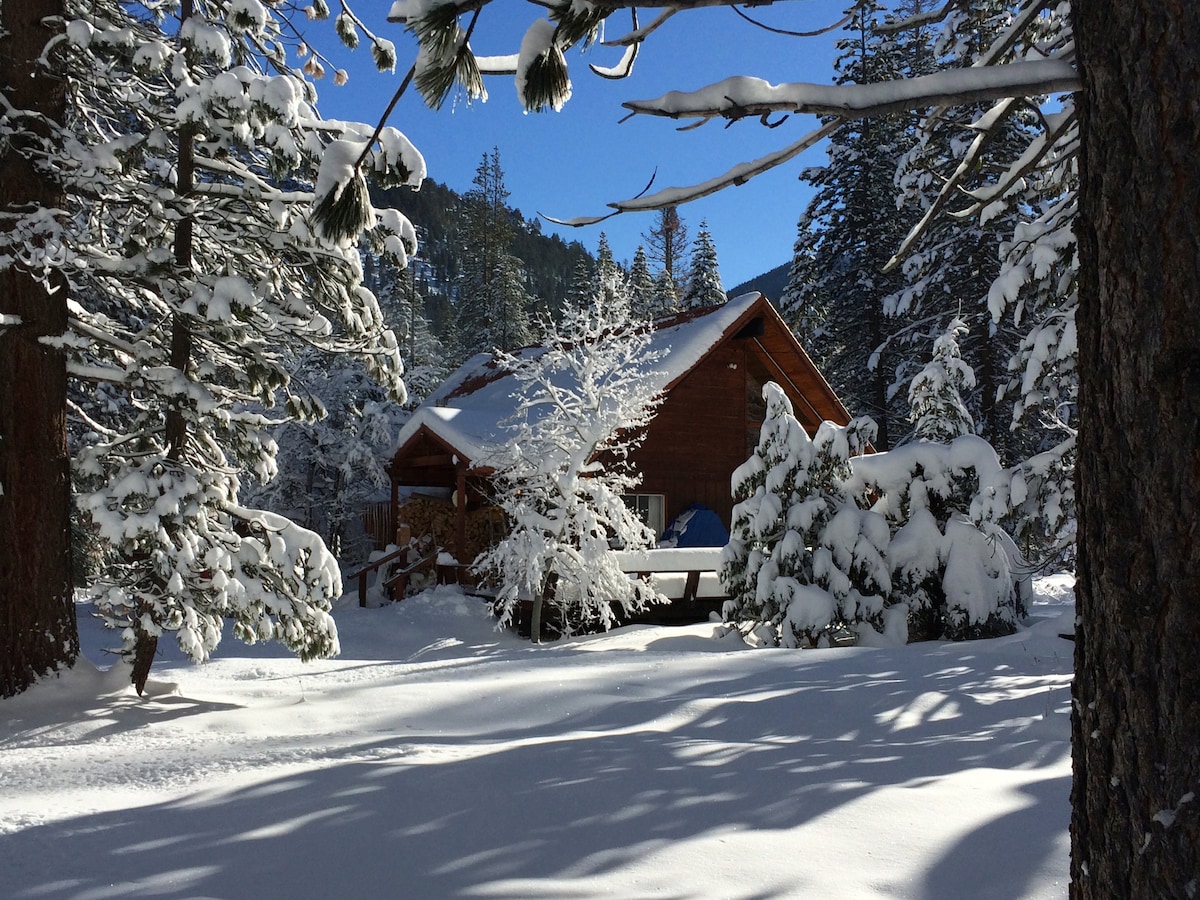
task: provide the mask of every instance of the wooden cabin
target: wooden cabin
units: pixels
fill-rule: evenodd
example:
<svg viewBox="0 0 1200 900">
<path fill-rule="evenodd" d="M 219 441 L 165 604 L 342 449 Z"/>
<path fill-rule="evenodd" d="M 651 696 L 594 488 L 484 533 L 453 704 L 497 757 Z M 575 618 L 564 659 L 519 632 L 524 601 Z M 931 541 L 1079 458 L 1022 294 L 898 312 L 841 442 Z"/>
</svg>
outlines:
<svg viewBox="0 0 1200 900">
<path fill-rule="evenodd" d="M 693 503 L 711 508 L 728 526 L 732 510 L 731 474 L 753 452 L 766 411 L 761 389 L 768 380 L 780 384 L 790 399 L 798 419 L 812 435 L 823 419 L 846 425 L 850 415 L 769 301 L 754 292 L 719 306 L 688 311 L 657 321 L 651 349 L 668 351 L 656 367 L 665 397 L 632 460 L 643 479 L 637 494 L 627 498 L 659 533 Z M 469 361 L 420 406 L 402 431 L 389 466 L 392 491 L 386 534 L 389 540 L 401 523 L 410 526 L 414 535 L 428 534 L 464 564 L 499 537 L 502 523 L 488 502 L 488 480 L 493 471 L 483 464 L 487 448 L 507 439 L 503 423 L 513 413 L 516 382 L 484 354 Z"/>
</svg>

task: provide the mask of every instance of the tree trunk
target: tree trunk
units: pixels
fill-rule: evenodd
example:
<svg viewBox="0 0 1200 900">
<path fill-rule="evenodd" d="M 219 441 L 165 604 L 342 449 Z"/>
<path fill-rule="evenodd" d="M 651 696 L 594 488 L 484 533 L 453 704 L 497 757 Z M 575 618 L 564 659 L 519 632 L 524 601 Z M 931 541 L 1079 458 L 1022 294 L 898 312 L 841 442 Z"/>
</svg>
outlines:
<svg viewBox="0 0 1200 900">
<path fill-rule="evenodd" d="M 61 335 L 67 327 L 66 284 L 53 272 L 52 289 L 16 264 L 0 268 L 0 315 L 19 318 L 19 324 L 0 327 L 0 540 L 0 698 L 19 693 L 44 674 L 73 665 L 79 650 L 73 601 L 70 526 L 70 476 L 65 424 L 66 370 L 64 353 L 41 345 L 40 337 Z M 65 83 L 34 62 L 53 33 L 41 21 L 64 14 L 60 0 L 5 0 L 0 18 L 0 84 L 13 108 L 33 111 L 61 124 L 65 108 Z M 5 215 L 65 206 L 61 187 L 34 167 L 19 138 L 0 144 L 0 209 Z M 0 228 L 11 227 L 10 221 L 0 220 Z"/>
<path fill-rule="evenodd" d="M 132 656 L 131 681 L 139 695 L 143 695 L 157 650 L 158 636 L 141 627 L 139 616 Z M 195 188 L 195 163 L 194 144 L 196 129 L 194 125 L 186 124 L 181 127 L 176 162 L 176 194 L 181 197 L 189 196 Z M 176 311 L 173 319 L 169 363 L 187 379 L 193 346 L 193 335 L 186 316 Z M 183 456 L 188 438 L 188 423 L 179 405 L 179 399 L 167 408 L 165 427 L 168 460 L 179 461 Z M 192 267 L 193 247 L 193 221 L 190 215 L 180 219 L 175 228 L 173 254 L 177 271 L 186 277 Z M 193 13 L 193 0 L 183 0 L 180 11 L 180 21 L 185 22 Z M 165 591 L 165 583 L 158 588 Z"/>
<path fill-rule="evenodd" d="M 1072 896 L 1078 898 L 1200 898 L 1200 342 L 1200 176 L 1195 159 L 1200 142 L 1200 5 L 1190 2 L 1080 0 L 1074 5 L 1081 74 L 1080 305 L 1078 315 L 1080 372 L 1078 619 L 1073 713 Z"/>
</svg>

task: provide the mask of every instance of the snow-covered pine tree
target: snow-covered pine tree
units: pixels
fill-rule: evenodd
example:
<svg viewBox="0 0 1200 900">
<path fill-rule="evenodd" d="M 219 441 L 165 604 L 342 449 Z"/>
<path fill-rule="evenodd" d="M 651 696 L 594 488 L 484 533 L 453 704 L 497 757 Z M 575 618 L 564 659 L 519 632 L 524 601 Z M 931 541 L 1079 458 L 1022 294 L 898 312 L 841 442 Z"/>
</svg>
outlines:
<svg viewBox="0 0 1200 900">
<path fill-rule="evenodd" d="M 961 435 L 973 433 L 974 425 L 972 418 L 962 399 L 964 393 L 975 386 L 975 373 L 961 358 L 958 340 L 967 330 L 966 325 L 956 317 L 934 343 L 932 359 L 912 380 L 908 394 L 914 436 L 918 439 L 945 443 Z"/>
<path fill-rule="evenodd" d="M 544 602 L 555 612 L 551 625 L 564 634 L 610 627 L 615 621 L 614 604 L 625 614 L 637 611 L 660 598 L 648 584 L 623 574 L 611 549 L 616 544 L 633 550 L 652 546 L 655 536 L 621 499 L 639 482 L 627 461 L 660 399 L 655 395 L 657 355 L 648 351 L 652 330 L 649 323 L 632 318 L 626 293 L 607 300 L 595 296 L 586 307 L 565 310 L 562 325 L 547 332 L 544 346 L 498 357 L 519 384 L 519 411 L 508 424 L 512 438 L 496 452 L 496 498 L 510 526 L 509 534 L 476 561 L 475 568 L 498 587 L 496 607 L 503 623 L 511 622 L 521 600 L 533 601 L 533 640 L 540 639 Z"/>
<path fill-rule="evenodd" d="M 289 421 L 277 427 L 273 434 L 277 446 L 278 474 L 264 485 L 249 484 L 246 489 L 248 501 L 284 516 L 304 528 L 316 532 L 344 567 L 364 561 L 371 547 L 361 528 L 363 506 L 382 495 L 390 481 L 383 462 L 407 414 L 367 373 L 363 366 L 352 358 L 309 351 L 299 357 L 291 389 L 305 392 L 327 413 L 318 419 Z"/>
<path fill-rule="evenodd" d="M 935 215 L 929 219 L 919 240 L 903 260 L 904 288 L 887 300 L 887 309 L 910 317 L 914 324 L 895 340 L 915 349 L 931 338 L 934 324 L 958 316 L 968 328 L 958 341 L 962 357 L 976 374 L 977 385 L 962 397 L 980 433 L 1009 464 L 1042 449 L 1036 429 L 1012 429 L 1015 396 L 1004 390 L 1009 379 L 1008 367 L 1026 329 L 1016 319 L 988 306 L 988 291 L 1002 269 L 1002 245 L 1043 197 L 1036 177 L 1011 194 L 988 204 L 986 215 Z M 987 116 L 991 103 L 978 103 L 939 107 L 919 123 L 912 148 L 904 155 L 896 178 L 903 202 L 924 214 L 936 200 L 937 189 L 952 177 L 961 161 L 975 149 L 978 122 L 989 123 L 988 166 L 969 166 L 958 177 L 960 200 L 950 207 L 953 213 L 988 193 L 995 178 L 1020 158 L 1040 127 L 1033 106 L 1005 101 L 1000 117 Z M 990 0 L 972 4 L 951 24 L 914 44 L 929 59 L 922 68 L 975 65 L 1011 20 L 1010 5 L 1006 0 Z M 899 16 L 915 14 L 919 9 L 904 9 Z M 900 35 L 931 31 L 920 27 Z"/>
<path fill-rule="evenodd" d="M 1073 472 L 1075 451 L 1077 261 L 1073 226 L 1076 208 L 1078 127 L 1072 97 L 1064 94 L 1056 111 L 1035 111 L 1044 98 L 1005 98 L 992 103 L 940 106 L 923 121 L 899 174 L 899 183 L 907 198 L 918 197 L 917 207 L 928 207 L 918 240 L 902 253 L 907 285 L 890 301 L 920 322 L 931 316 L 960 314 L 970 327 L 959 348 L 977 375 L 977 389 L 963 398 L 975 418 L 977 432 L 989 440 L 1008 464 L 1018 463 L 1028 492 L 1005 524 L 1029 556 L 1050 559 L 1071 553 L 1075 533 Z M 1053 6 L 1017 27 L 1010 2 L 988 0 L 957 12 L 942 22 L 932 46 L 940 69 L 1024 60 L 1070 41 L 1065 5 Z M 941 194 L 930 207 L 935 187 Z"/>
<path fill-rule="evenodd" d="M 110 0 L 68 3 L 68 22 L 56 45 L 70 89 L 67 130 L 43 160 L 58 171 L 78 210 L 61 234 L 71 291 L 69 332 L 62 341 L 76 387 L 71 410 L 85 426 L 76 456 L 81 505 L 116 557 L 94 589 L 100 611 L 122 633 L 136 686 L 143 687 L 159 636 L 172 630 L 187 656 L 202 661 L 218 645 L 226 618 L 243 640 L 279 639 L 305 659 L 336 653 L 338 637 L 328 609 L 341 590 L 337 565 L 320 538 L 281 516 L 242 505 L 240 472 L 264 480 L 275 472 L 273 427 L 286 416 L 321 412 L 289 387 L 294 348 L 311 347 L 354 356 L 399 399 L 404 397 L 399 351 L 372 294 L 364 288 L 354 232 L 378 227 L 390 252 L 402 259 L 413 247 L 413 227 L 401 216 L 360 206 L 353 221 L 333 215 L 334 228 L 317 233 L 311 218 L 314 208 L 339 208 L 343 197 L 364 192 L 363 169 L 389 184 L 420 184 L 425 162 L 400 132 L 354 125 L 320 120 L 313 85 L 286 62 L 295 42 L 281 12 L 246 0 L 147 7 Z M 310 53 L 304 70 L 317 73 L 324 65 Z M 372 40 L 383 63 L 389 44 Z"/>
<path fill-rule="evenodd" d="M 371 253 L 363 262 L 375 261 L 363 283 L 377 296 L 384 318 L 394 331 L 405 362 L 405 383 L 409 397 L 408 406 L 414 408 L 442 382 L 448 373 L 448 356 L 446 348 L 436 334 L 426 314 L 426 299 L 423 286 L 414 276 L 414 266 L 399 267 L 385 255 L 377 258 Z"/>
<path fill-rule="evenodd" d="M 725 303 L 728 299 L 721 281 L 716 248 L 706 221 L 702 219 L 691 252 L 691 260 L 681 306 L 685 309 L 713 306 Z"/>
<path fill-rule="evenodd" d="M 810 233 L 802 227 L 793 246 L 793 255 L 789 267 L 787 283 L 779 299 L 779 308 L 789 327 L 810 356 L 819 358 L 815 348 L 826 342 L 828 336 L 823 329 L 829 317 L 826 292 L 818 290 L 816 286 L 822 274 L 814 250 Z"/>
<path fill-rule="evenodd" d="M 878 449 L 888 449 L 900 431 L 898 423 L 905 419 L 902 398 L 896 397 L 896 384 L 907 376 L 906 360 L 889 345 L 889 338 L 904 327 L 904 321 L 888 316 L 884 301 L 902 285 L 901 275 L 881 271 L 919 216 L 917 211 L 896 208 L 893 177 L 901 155 L 910 140 L 911 124 L 903 114 L 847 122 L 830 135 L 828 165 L 807 169 L 801 177 L 817 190 L 800 219 L 793 266 L 797 280 L 790 281 L 784 295 L 792 305 L 783 312 L 790 320 L 825 312 L 825 321 L 811 330 L 816 361 L 851 409 L 871 416 L 878 424 Z M 836 64 L 838 84 L 871 84 L 909 75 L 910 52 L 876 33 L 882 6 L 870 3 L 847 9 L 846 35 L 837 43 L 841 52 Z"/>
<path fill-rule="evenodd" d="M 588 308 L 594 297 L 596 263 L 588 257 L 581 257 L 577 262 L 563 302 L 558 321 L 570 311 Z"/>
<path fill-rule="evenodd" d="M 676 284 L 668 271 L 663 268 L 654 279 L 650 303 L 650 310 L 655 318 L 670 315 L 680 310 L 679 296 Z"/>
<path fill-rule="evenodd" d="M 719 577 L 730 599 L 723 609 L 724 620 L 750 627 L 769 626 L 775 641 L 787 647 L 816 646 L 840 629 L 867 626 L 883 631 L 885 599 L 892 587 L 884 557 L 888 536 L 887 524 L 880 515 L 859 509 L 842 486 L 850 476 L 850 456 L 863 452 L 873 433 L 873 422 L 859 419 L 844 429 L 825 421 L 811 440 L 795 417 L 790 400 L 778 385 L 769 381 L 762 390 L 767 409 L 755 452 L 731 477 L 735 503 L 729 541 L 723 552 Z"/>
<path fill-rule="evenodd" d="M 1015 473 L 1002 467 L 994 450 L 984 439 L 970 433 L 945 442 L 917 441 L 884 453 L 866 455 L 853 460 L 851 476 L 845 479 L 844 488 L 862 506 L 884 517 L 892 533 L 886 554 L 892 581 L 892 603 L 908 612 L 908 640 L 981 638 L 1011 633 L 1025 613 L 1029 598 L 1029 585 L 1017 547 L 1001 525 L 1010 510 Z"/>
<path fill-rule="evenodd" d="M 643 245 L 639 244 L 635 252 L 628 274 L 628 279 L 632 314 L 640 318 L 653 320 L 663 314 L 655 306 L 655 283 L 649 269 L 648 259 Z"/>
<path fill-rule="evenodd" d="M 627 276 L 615 261 L 606 234 L 601 232 L 598 243 L 595 269 L 593 275 L 591 295 L 606 301 L 617 301 L 631 308 L 630 291 Z"/>
</svg>

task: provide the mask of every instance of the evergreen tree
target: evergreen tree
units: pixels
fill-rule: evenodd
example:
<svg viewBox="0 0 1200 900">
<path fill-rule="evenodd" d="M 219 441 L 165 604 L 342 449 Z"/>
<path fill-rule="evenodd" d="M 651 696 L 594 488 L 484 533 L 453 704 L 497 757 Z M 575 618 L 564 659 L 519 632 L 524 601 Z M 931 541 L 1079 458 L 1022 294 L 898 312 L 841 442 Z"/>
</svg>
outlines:
<svg viewBox="0 0 1200 900">
<path fill-rule="evenodd" d="M 655 283 L 650 271 L 644 245 L 639 244 L 635 252 L 628 276 L 632 312 L 636 316 L 653 320 L 660 315 L 660 311 L 654 306 L 655 290 Z"/>
<path fill-rule="evenodd" d="M 688 231 L 675 206 L 668 206 L 658 211 L 657 221 L 648 232 L 643 235 L 647 254 L 650 261 L 658 264 L 660 277 L 665 273 L 665 280 L 672 282 L 674 295 L 678 298 L 682 293 L 683 277 L 687 270 L 688 252 Z"/>
<path fill-rule="evenodd" d="M 70 291 L 70 316 L 55 346 L 67 352 L 72 414 L 78 419 L 75 480 L 90 527 L 110 545 L 111 558 L 93 589 L 102 616 L 121 631 L 135 686 L 142 690 L 161 634 L 172 631 L 188 657 L 204 660 L 220 640 L 226 618 L 244 640 L 278 638 L 306 659 L 337 652 L 337 636 L 327 610 L 341 589 L 336 565 L 318 536 L 279 516 L 242 505 L 240 472 L 264 480 L 275 472 L 274 408 L 282 401 L 291 415 L 320 412 L 289 386 L 293 348 L 311 346 L 356 357 L 398 397 L 404 397 L 399 354 L 372 295 L 360 286 L 362 271 L 351 240 L 361 229 L 376 228 L 392 253 L 404 254 L 413 231 L 405 219 L 358 205 L 365 196 L 362 168 L 392 183 L 420 183 L 425 163 L 399 131 L 382 128 L 373 144 L 367 127 L 318 120 L 312 85 L 287 65 L 288 31 L 278 14 L 258 5 L 206 3 L 203 16 L 184 1 L 175 22 L 156 17 L 139 5 L 107 2 L 66 4 L 66 28 L 53 45 L 59 74 L 71 86 L 63 131 L 42 131 L 36 162 L 62 180 L 73 213 L 56 230 L 61 275 Z M 313 207 L 332 213 L 316 233 L 309 222 Z M 3 260 L 13 258 L 7 237 L 26 240 L 20 230 L 5 233 Z M 355 200 L 349 216 L 341 200 Z M 2 8 L 6 28 L 12 7 Z"/>
<path fill-rule="evenodd" d="M 316 533 L 345 567 L 363 562 L 373 546 L 361 527 L 364 505 L 377 498 L 390 482 L 383 464 L 406 414 L 367 373 L 360 362 L 341 355 L 332 356 L 309 350 L 299 360 L 294 390 L 304 390 L 323 413 L 319 418 L 284 423 L 273 432 L 278 448 L 278 475 L 262 486 L 249 485 L 247 499 Z"/>
<path fill-rule="evenodd" d="M 670 315 L 679 311 L 680 307 L 679 295 L 675 281 L 668 270 L 662 269 L 654 279 L 652 292 L 648 310 L 655 318 Z"/>
<path fill-rule="evenodd" d="M 691 253 L 691 260 L 686 287 L 681 303 L 683 308 L 699 308 L 724 304 L 728 299 L 721 282 L 717 258 L 717 252 L 706 222 L 702 219 Z"/>
<path fill-rule="evenodd" d="M 796 278 L 785 291 L 789 319 L 800 319 L 821 309 L 826 320 L 811 331 L 818 364 L 851 409 L 871 416 L 878 424 L 878 449 L 889 448 L 905 415 L 895 389 L 911 375 L 905 359 L 889 344 L 893 335 L 903 329 L 904 322 L 888 315 L 887 300 L 903 284 L 899 273 L 885 274 L 883 269 L 917 218 L 913 211 L 896 209 L 893 177 L 912 128 L 905 115 L 892 115 L 848 122 L 831 134 L 828 166 L 806 170 L 802 177 L 817 189 L 799 223 L 793 268 Z M 909 75 L 908 58 L 891 38 L 881 38 L 876 31 L 880 7 L 869 3 L 847 10 L 846 36 L 837 42 L 841 53 L 836 63 L 838 84 L 871 84 Z"/>
<path fill-rule="evenodd" d="M 495 348 L 509 350 L 526 344 L 533 337 L 527 313 L 531 300 L 526 290 L 522 264 L 511 252 L 514 231 L 511 212 L 507 204 L 509 191 L 505 188 L 498 147 L 484 154 L 473 179 L 474 189 L 465 196 L 463 227 L 464 256 L 456 296 L 456 329 L 459 342 L 458 355 L 460 359 Z"/>
<path fill-rule="evenodd" d="M 793 246 L 793 256 L 788 268 L 787 282 L 779 300 L 779 310 L 800 343 L 811 356 L 817 357 L 815 347 L 827 341 L 826 323 L 830 320 L 826 292 L 819 290 L 817 286 L 823 275 L 816 256 L 811 235 L 808 230 L 802 227 Z"/>
<path fill-rule="evenodd" d="M 599 298 L 603 302 L 613 302 L 619 298 L 628 306 L 629 288 L 627 277 L 621 268 L 615 261 L 605 233 L 602 232 L 599 239 L 592 288 L 592 295 Z"/>
<path fill-rule="evenodd" d="M 409 406 L 414 407 L 442 382 L 448 373 L 446 350 L 425 313 L 426 301 L 421 284 L 416 280 L 413 265 L 400 268 L 384 257 L 375 266 L 375 277 L 365 279 L 364 283 L 378 298 L 384 317 L 395 333 L 406 364 L 405 381 L 409 396 Z"/>
<path fill-rule="evenodd" d="M 888 311 L 912 318 L 915 326 L 893 340 L 916 348 L 927 341 L 938 325 L 956 317 L 968 329 L 957 338 L 962 357 L 976 374 L 976 386 L 962 396 L 978 434 L 986 438 L 1008 462 L 1016 461 L 1048 447 L 1031 428 L 1012 428 L 1016 393 L 1008 390 L 1009 366 L 1026 329 L 1015 317 L 1002 315 L 1003 308 L 989 303 L 989 291 L 1003 268 L 1003 243 L 1015 232 L 1025 211 L 1042 202 L 1040 179 L 1034 178 L 1013 196 L 989 201 L 986 215 L 949 216 L 933 215 L 903 263 L 904 286 L 887 301 Z M 924 215 L 930 206 L 933 186 L 945 183 L 973 147 L 973 125 L 988 113 L 989 103 L 976 103 L 941 108 L 918 125 L 914 147 L 905 154 L 897 176 L 903 201 Z M 972 66 L 981 58 L 1010 21 L 1010 4 L 1002 0 L 972 4 L 961 22 L 919 46 L 941 66 Z M 1009 109 L 989 134 L 989 166 L 971 166 L 957 179 L 967 204 L 988 195 L 995 172 L 1017 163 L 1036 130 L 1035 113 L 1019 106 Z"/>
<path fill-rule="evenodd" d="M 777 384 L 769 383 L 762 389 L 767 410 L 754 454 L 732 474 L 735 503 L 729 542 L 723 551 L 719 577 L 730 598 L 723 610 L 725 620 L 771 626 L 774 641 L 788 647 L 813 646 L 827 641 L 833 632 L 861 625 L 883 630 L 885 599 L 892 585 L 884 557 L 889 531 L 881 515 L 857 508 L 843 485 L 850 479 L 850 455 L 861 453 L 874 429 L 869 420 L 858 420 L 846 429 L 824 422 L 811 440 L 795 417 L 790 401 Z"/>
<path fill-rule="evenodd" d="M 914 437 L 923 440 L 947 442 L 961 435 L 972 433 L 974 429 L 972 418 L 962 399 L 963 391 L 975 387 L 975 373 L 963 360 L 959 350 L 958 337 L 968 329 L 960 320 L 955 318 L 945 333 L 935 340 L 932 359 L 912 381 L 909 389 L 910 419 L 914 427 Z"/>
<path fill-rule="evenodd" d="M 571 281 L 564 299 L 563 308 L 559 317 L 558 322 L 574 311 L 584 309 L 591 303 L 596 277 L 596 266 L 591 259 L 585 257 L 578 260 Z"/>
</svg>

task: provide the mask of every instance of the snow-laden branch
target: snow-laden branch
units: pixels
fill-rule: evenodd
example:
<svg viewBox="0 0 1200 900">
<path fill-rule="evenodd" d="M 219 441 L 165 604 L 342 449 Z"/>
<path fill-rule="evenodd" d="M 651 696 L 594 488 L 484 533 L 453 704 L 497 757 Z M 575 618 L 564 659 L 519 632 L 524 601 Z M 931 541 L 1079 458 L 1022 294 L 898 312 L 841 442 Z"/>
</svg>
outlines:
<svg viewBox="0 0 1200 900">
<path fill-rule="evenodd" d="M 765 117 L 773 113 L 812 113 L 830 116 L 830 120 L 792 144 L 756 160 L 739 164 L 719 176 L 690 186 L 674 187 L 608 204 L 616 212 L 605 215 L 550 221 L 571 226 L 592 225 L 619 213 L 650 210 L 686 203 L 742 183 L 789 161 L 851 120 L 937 105 L 975 102 L 1077 90 L 1080 82 L 1073 65 L 1055 59 L 982 68 L 968 68 L 878 84 L 827 85 L 804 83 L 773 85 L 761 79 L 739 75 L 695 92 L 670 92 L 655 100 L 626 102 L 624 106 L 639 114 L 705 121 L 715 118 L 735 119 L 751 116 Z"/>
<path fill-rule="evenodd" d="M 619 213 L 650 210 L 682 204 L 717 192 L 728 187 L 744 184 L 752 178 L 787 162 L 825 138 L 841 125 L 841 121 L 833 121 L 811 132 L 799 141 L 782 149 L 753 161 L 736 165 L 721 175 L 692 186 L 667 188 L 654 193 L 608 204 L 617 212 L 598 217 L 582 217 L 566 220 L 550 219 L 559 224 L 578 226 L 594 224 Z"/>
<path fill-rule="evenodd" d="M 1078 90 L 1081 82 L 1072 64 L 1055 59 L 944 71 L 928 75 L 880 83 L 835 85 L 800 83 L 773 85 L 760 78 L 736 76 L 693 92 L 673 91 L 651 100 L 629 101 L 622 104 L 635 115 L 649 115 L 680 119 L 736 119 L 765 116 L 774 113 L 803 113 L 841 117 L 844 121 L 946 104 L 966 104 Z"/>
</svg>

